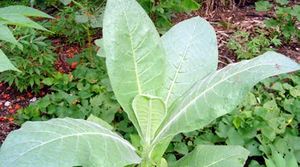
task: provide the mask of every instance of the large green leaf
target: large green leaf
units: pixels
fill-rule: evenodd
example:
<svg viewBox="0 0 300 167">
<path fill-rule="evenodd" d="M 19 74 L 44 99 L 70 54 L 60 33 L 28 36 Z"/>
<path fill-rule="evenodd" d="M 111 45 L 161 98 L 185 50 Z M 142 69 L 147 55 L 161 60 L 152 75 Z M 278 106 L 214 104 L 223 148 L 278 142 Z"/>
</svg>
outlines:
<svg viewBox="0 0 300 167">
<path fill-rule="evenodd" d="M 240 146 L 223 146 L 205 145 L 201 145 L 194 148 L 196 149 L 178 161 L 174 166 L 175 167 L 243 167 L 244 164 L 249 154 L 249 151 Z"/>
<path fill-rule="evenodd" d="M 23 47 L 22 46 L 15 38 L 10 30 L 7 26 L 0 23 L 0 40 L 1 40 L 12 43 L 13 44 L 18 45 L 19 47 Z"/>
<path fill-rule="evenodd" d="M 13 132 L 8 136 L 1 148 L 0 153 L 0 167 L 68 167 L 77 166 L 94 167 L 105 166 L 118 167 L 141 162 L 140 159 L 135 152 L 135 150 L 132 145 L 116 134 L 105 128 L 93 122 L 68 118 L 64 119 L 55 119 L 44 122 L 28 122 L 23 125 L 21 129 Z"/>
<path fill-rule="evenodd" d="M 165 66 L 165 57 L 160 38 L 158 33 L 153 23 L 141 6 L 134 0 L 108 0 L 104 17 L 103 39 L 104 49 L 106 56 L 106 61 L 108 72 L 114 92 L 118 101 L 127 113 L 129 118 L 133 123 L 141 135 L 141 131 L 134 112 L 132 109 L 131 103 L 136 95 L 141 94 L 156 95 L 163 82 L 163 74 Z"/>
<path fill-rule="evenodd" d="M 53 17 L 45 13 L 33 8 L 25 6 L 17 5 L 13 5 L 15 6 L 11 6 L 0 8 L 0 14 L 14 14 L 26 16 L 31 17 L 38 17 L 49 18 L 53 18 Z"/>
<path fill-rule="evenodd" d="M 6 71 L 9 70 L 20 71 L 15 67 L 14 66 L 9 60 L 6 55 L 5 55 L 1 49 L 0 50 L 0 72 Z"/>
<path fill-rule="evenodd" d="M 16 25 L 25 27 L 29 27 L 41 30 L 43 30 L 47 31 L 47 29 L 46 29 L 42 26 L 28 18 L 27 17 L 20 14 L 8 13 L 0 13 L 0 23 L 5 24 L 12 25 Z"/>
<path fill-rule="evenodd" d="M 137 119 L 143 135 L 143 137 L 146 143 L 150 144 L 151 140 L 154 136 L 161 123 L 162 123 L 167 113 L 166 108 L 164 103 L 160 98 L 156 97 L 149 96 L 143 95 L 137 95 L 134 99 L 132 105 L 133 109 L 136 114 Z"/>
<path fill-rule="evenodd" d="M 173 101 L 179 97 L 190 88 L 197 81 L 217 69 L 218 55 L 218 49 L 216 36 L 215 32 L 213 28 L 208 22 L 203 19 L 199 17 L 194 17 L 194 18 L 184 21 L 176 25 L 170 30 L 162 37 L 163 45 L 166 52 L 166 58 L 167 64 L 165 81 L 163 86 L 161 95 L 164 99 L 168 107 L 173 103 Z"/>
<path fill-rule="evenodd" d="M 218 71 L 213 73 L 196 83 L 180 100 L 171 107 L 171 112 L 163 123 L 157 136 L 155 141 L 168 136 L 173 136 L 181 132 L 187 132 L 202 128 L 215 119 L 232 111 L 245 95 L 255 84 L 264 79 L 271 76 L 295 71 L 300 69 L 300 65 L 288 58 L 280 54 L 273 52 L 267 52 L 265 54 L 248 61 L 243 61 L 239 63 L 232 64 Z"/>
</svg>

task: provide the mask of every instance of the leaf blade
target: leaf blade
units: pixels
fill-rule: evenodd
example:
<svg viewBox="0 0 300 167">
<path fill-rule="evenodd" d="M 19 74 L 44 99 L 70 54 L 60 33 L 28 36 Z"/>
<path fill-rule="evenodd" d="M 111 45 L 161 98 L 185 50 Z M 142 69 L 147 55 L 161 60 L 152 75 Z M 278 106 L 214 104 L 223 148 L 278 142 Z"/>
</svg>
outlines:
<svg viewBox="0 0 300 167">
<path fill-rule="evenodd" d="M 200 167 L 198 166 L 205 167 L 243 167 L 244 164 L 249 154 L 249 151 L 240 146 L 224 146 L 204 145 L 198 145 L 195 150 L 184 157 L 175 163 L 174 167 Z"/>
<path fill-rule="evenodd" d="M 26 27 L 35 28 L 35 29 L 47 31 L 47 29 L 35 22 L 28 18 L 24 16 L 19 14 L 7 13 L 0 13 L 0 18 L 4 20 L 1 20 L 0 23 L 10 25 L 16 25 Z"/>
<path fill-rule="evenodd" d="M 181 132 L 187 132 L 204 127 L 205 126 L 218 117 L 228 113 L 241 101 L 244 96 L 255 84 L 263 79 L 274 75 L 278 75 L 283 73 L 292 72 L 300 69 L 299 64 L 280 54 L 273 52 L 268 52 L 263 55 L 248 61 L 242 61 L 242 62 L 230 65 L 216 72 L 211 74 L 202 80 L 201 80 L 180 99 L 181 101 L 177 105 L 173 105 L 170 113 L 164 122 L 158 135 L 155 140 L 159 140 L 159 138 L 163 138 L 174 135 Z"/>
<path fill-rule="evenodd" d="M 140 5 L 134 0 L 108 0 L 104 16 L 103 41 L 104 47 L 104 51 L 106 55 L 106 63 L 112 87 L 116 96 L 118 101 L 128 115 L 140 134 L 142 134 L 134 112 L 132 109 L 131 103 L 135 96 L 139 94 L 146 94 L 155 96 L 162 83 L 164 67 L 164 53 L 160 43 L 160 37 L 151 20 Z"/>
<path fill-rule="evenodd" d="M 40 17 L 52 19 L 53 17 L 43 12 L 33 8 L 25 6 L 19 5 L 14 5 L 12 6 L 11 6 L 0 8 L 0 14 L 7 14 L 5 13 L 15 14 L 31 17 Z"/>
<path fill-rule="evenodd" d="M 165 103 L 169 106 L 180 96 L 185 92 L 198 80 L 217 69 L 218 55 L 218 51 L 217 40 L 215 32 L 212 26 L 208 22 L 203 19 L 199 17 L 195 17 L 179 23 L 169 30 L 162 38 L 162 41 L 166 54 L 167 65 L 166 70 L 166 76 L 161 95 L 165 99 Z"/>
<path fill-rule="evenodd" d="M 136 113 L 136 116 L 142 132 L 143 133 L 143 137 L 146 143 L 150 144 L 150 143 L 154 136 L 161 123 L 162 123 L 166 115 L 166 108 L 164 103 L 160 98 L 143 95 L 137 95 L 134 99 L 132 104 L 134 112 Z"/>
<path fill-rule="evenodd" d="M 1 49 L 0 50 L 0 72 L 6 71 L 9 70 L 19 71 L 9 60 L 6 55 L 5 55 Z"/>
<path fill-rule="evenodd" d="M 29 122 L 24 124 L 21 129 L 11 133 L 5 141 L 0 150 L 0 165 L 10 167 L 16 166 L 21 167 L 30 166 L 34 167 L 43 166 L 47 167 L 54 166 L 68 167 L 71 166 L 100 166 L 104 165 L 111 166 L 123 166 L 134 163 L 139 163 L 140 159 L 136 154 L 134 149 L 128 142 L 112 132 L 95 123 L 87 121 L 67 118 L 65 119 L 55 119 L 44 122 Z M 106 150 L 114 150 L 111 154 L 107 154 Z M 107 161 L 107 159 L 111 159 L 113 161 Z"/>
</svg>

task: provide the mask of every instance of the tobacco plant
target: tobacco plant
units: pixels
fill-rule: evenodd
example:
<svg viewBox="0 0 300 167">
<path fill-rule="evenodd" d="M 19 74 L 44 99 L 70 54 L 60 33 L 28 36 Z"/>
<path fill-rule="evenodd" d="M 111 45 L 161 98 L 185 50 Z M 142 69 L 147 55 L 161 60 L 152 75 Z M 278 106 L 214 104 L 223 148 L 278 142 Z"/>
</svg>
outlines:
<svg viewBox="0 0 300 167">
<path fill-rule="evenodd" d="M 28 18 L 29 17 L 37 17 L 52 18 L 52 17 L 38 10 L 29 7 L 16 5 L 15 6 L 11 6 L 0 8 L 0 41 L 4 41 L 16 45 L 22 50 L 22 46 L 19 42 L 14 36 L 12 32 L 9 28 L 8 26 L 11 25 L 34 28 L 41 30 L 46 30 L 45 28 Z M 13 70 L 18 71 L 18 70 L 9 60 L 0 48 L 0 72 L 6 71 L 9 70 Z"/>
<path fill-rule="evenodd" d="M 217 118 L 230 112 L 235 108 L 251 88 L 261 80 L 274 75 L 300 70 L 300 65 L 280 54 L 273 52 L 268 52 L 251 60 L 233 64 L 217 71 L 218 56 L 216 35 L 211 25 L 199 17 L 192 18 L 176 25 L 164 35 L 160 37 L 154 25 L 146 13 L 135 0 L 108 0 L 104 16 L 103 39 L 104 52 L 108 72 L 113 90 L 118 101 L 135 127 L 141 139 L 142 150 L 137 150 L 127 141 L 111 130 L 110 126 L 103 121 L 89 121 L 67 118 L 54 119 L 44 122 L 27 122 L 18 130 L 11 133 L 2 145 L 0 152 L 0 166 L 11 167 L 50 167 L 91 166 L 96 167 L 101 166 L 116 167 L 129 165 L 145 167 L 158 166 L 164 167 L 169 165 L 162 156 L 173 137 L 181 132 L 190 132 L 204 127 Z M 193 151 L 174 163 L 175 167 L 211 166 L 234 167 L 242 167 L 250 152 L 239 146 L 227 146 L 199 145 Z"/>
</svg>

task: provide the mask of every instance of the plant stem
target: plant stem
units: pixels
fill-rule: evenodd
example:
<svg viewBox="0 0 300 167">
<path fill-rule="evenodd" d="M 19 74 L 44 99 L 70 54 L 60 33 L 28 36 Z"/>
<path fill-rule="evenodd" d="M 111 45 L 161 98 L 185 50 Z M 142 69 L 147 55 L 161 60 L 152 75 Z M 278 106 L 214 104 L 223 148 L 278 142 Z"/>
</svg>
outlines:
<svg viewBox="0 0 300 167">
<path fill-rule="evenodd" d="M 151 149 L 150 145 L 146 144 L 148 145 L 144 146 L 142 154 L 142 164 L 141 162 L 140 167 L 154 167 L 154 166 L 151 161 L 150 154 L 150 147 Z"/>
</svg>

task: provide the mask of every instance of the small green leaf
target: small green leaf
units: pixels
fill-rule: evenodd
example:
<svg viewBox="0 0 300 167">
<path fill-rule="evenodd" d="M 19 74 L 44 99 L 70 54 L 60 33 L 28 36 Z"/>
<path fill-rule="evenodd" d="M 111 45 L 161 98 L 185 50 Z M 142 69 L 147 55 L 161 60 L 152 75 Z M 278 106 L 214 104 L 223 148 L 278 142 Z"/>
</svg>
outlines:
<svg viewBox="0 0 300 167">
<path fill-rule="evenodd" d="M 183 155 L 184 155 L 188 154 L 188 150 L 189 152 L 188 147 L 185 143 L 181 142 L 179 143 L 175 143 L 174 146 L 175 146 L 174 149 L 175 151 Z"/>
<path fill-rule="evenodd" d="M 190 12 L 196 10 L 197 10 L 199 9 L 201 5 L 197 2 L 194 0 L 183 0 L 180 5 L 184 10 L 186 12 Z"/>
<path fill-rule="evenodd" d="M 289 2 L 289 0 L 276 0 L 276 4 L 277 3 L 281 5 L 287 5 Z"/>
<path fill-rule="evenodd" d="M 161 124 L 167 114 L 165 105 L 163 101 L 160 98 L 156 97 L 149 96 L 143 95 L 137 95 L 134 99 L 132 105 L 135 114 L 138 121 L 139 125 L 141 128 L 144 139 L 149 145 L 152 138 L 153 139 L 154 136 L 158 128 Z"/>
<path fill-rule="evenodd" d="M 255 3 L 256 10 L 260 12 L 265 11 L 271 10 L 269 9 L 273 6 L 272 5 L 270 2 L 266 1 L 260 1 Z"/>
<path fill-rule="evenodd" d="M 291 13 L 293 16 L 297 17 L 298 21 L 300 21 L 300 5 L 295 5 L 293 8 L 293 9 Z"/>
</svg>

